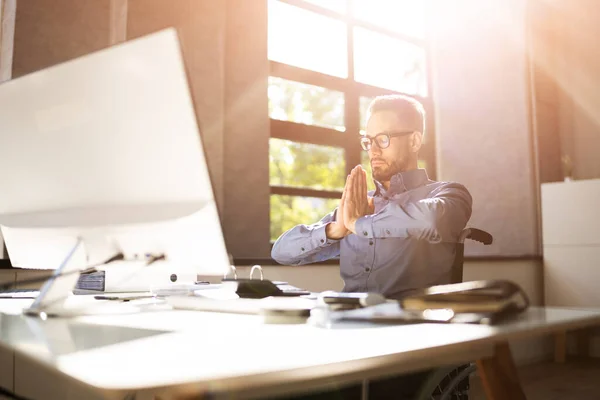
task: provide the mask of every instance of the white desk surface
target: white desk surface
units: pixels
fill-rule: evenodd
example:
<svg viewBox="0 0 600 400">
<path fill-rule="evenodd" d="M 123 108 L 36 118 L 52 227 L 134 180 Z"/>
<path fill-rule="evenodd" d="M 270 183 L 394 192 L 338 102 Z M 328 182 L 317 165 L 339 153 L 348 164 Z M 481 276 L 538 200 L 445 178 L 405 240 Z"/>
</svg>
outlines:
<svg viewBox="0 0 600 400">
<path fill-rule="evenodd" d="M 365 323 L 346 323 L 327 329 L 306 325 L 266 325 L 259 316 L 175 310 L 158 307 L 152 311 L 134 314 L 91 316 L 63 319 L 42 319 L 22 316 L 19 311 L 32 300 L 0 300 L 0 346 L 15 350 L 46 367 L 60 371 L 66 379 L 74 381 L 107 398 L 120 398 L 133 391 L 158 393 L 165 398 L 206 392 L 237 393 L 235 398 L 242 398 L 281 394 L 294 390 L 326 387 L 335 378 L 337 383 L 358 381 L 383 375 L 469 361 L 492 355 L 494 343 L 551 333 L 556 331 L 600 324 L 600 310 L 531 308 L 513 322 L 499 326 L 424 324 L 384 326 Z"/>
</svg>

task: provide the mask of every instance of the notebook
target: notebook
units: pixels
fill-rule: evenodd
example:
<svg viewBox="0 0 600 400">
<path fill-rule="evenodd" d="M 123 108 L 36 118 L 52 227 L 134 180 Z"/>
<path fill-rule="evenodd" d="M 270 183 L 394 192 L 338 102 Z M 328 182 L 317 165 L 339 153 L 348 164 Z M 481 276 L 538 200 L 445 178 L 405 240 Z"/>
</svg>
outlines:
<svg viewBox="0 0 600 400">
<path fill-rule="evenodd" d="M 493 280 L 484 280 L 454 284 L 434 286 L 414 292 L 400 300 L 356 310 L 333 312 L 328 315 L 329 321 L 364 321 L 395 324 L 431 322 L 440 323 L 461 323 L 493 325 L 516 316 L 528 308 L 529 301 L 526 295 L 519 286 L 509 281 Z"/>
<path fill-rule="evenodd" d="M 512 282 L 504 280 L 481 280 L 454 284 L 434 286 L 413 292 L 398 301 L 404 310 L 421 311 L 435 309 L 449 309 L 456 313 L 496 313 L 506 309 L 524 309 L 528 307 L 529 301 L 526 295 L 520 287 Z"/>
</svg>

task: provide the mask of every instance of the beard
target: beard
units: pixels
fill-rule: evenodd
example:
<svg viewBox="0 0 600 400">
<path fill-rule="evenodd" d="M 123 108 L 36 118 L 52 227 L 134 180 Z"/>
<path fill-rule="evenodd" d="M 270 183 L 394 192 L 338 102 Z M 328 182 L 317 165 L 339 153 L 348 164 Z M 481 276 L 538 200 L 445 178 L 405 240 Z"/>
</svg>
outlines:
<svg viewBox="0 0 600 400">
<path fill-rule="evenodd" d="M 410 158 L 409 152 L 407 150 L 406 153 L 402 155 L 399 155 L 391 161 L 389 161 L 381 157 L 376 157 L 370 161 L 376 160 L 385 162 L 385 164 L 374 167 L 371 163 L 372 175 L 374 179 L 380 182 L 389 182 L 393 176 L 399 173 L 407 170 L 409 164 Z"/>
</svg>

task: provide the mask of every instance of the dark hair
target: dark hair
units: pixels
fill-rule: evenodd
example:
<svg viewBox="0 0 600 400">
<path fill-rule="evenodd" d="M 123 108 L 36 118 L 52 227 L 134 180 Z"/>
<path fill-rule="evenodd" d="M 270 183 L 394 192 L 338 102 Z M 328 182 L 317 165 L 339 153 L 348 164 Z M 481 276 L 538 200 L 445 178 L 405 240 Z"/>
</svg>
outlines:
<svg viewBox="0 0 600 400">
<path fill-rule="evenodd" d="M 422 104 L 412 97 L 404 95 L 387 95 L 376 97 L 371 103 L 368 109 L 368 114 L 369 116 L 379 111 L 394 111 L 401 120 L 406 121 L 414 126 L 414 130 L 425 134 L 425 111 Z"/>
</svg>

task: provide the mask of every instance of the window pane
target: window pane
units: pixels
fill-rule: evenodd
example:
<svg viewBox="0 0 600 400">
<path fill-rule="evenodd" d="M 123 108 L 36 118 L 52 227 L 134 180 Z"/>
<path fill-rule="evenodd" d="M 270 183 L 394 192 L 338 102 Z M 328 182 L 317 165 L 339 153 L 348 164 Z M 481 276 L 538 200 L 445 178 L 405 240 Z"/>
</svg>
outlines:
<svg viewBox="0 0 600 400">
<path fill-rule="evenodd" d="M 269 99 L 269 114 L 271 118 L 275 119 L 325 127 L 344 131 L 344 97 L 343 93 L 320 87 L 287 80 L 275 77 L 269 77 L 268 95 Z"/>
<path fill-rule="evenodd" d="M 409 94 L 414 94 L 422 96 L 427 96 L 425 61 L 425 51 L 416 45 L 359 27 L 354 29 L 355 47 L 354 61 L 356 81 Z"/>
<path fill-rule="evenodd" d="M 339 204 L 339 199 L 331 199 L 277 195 L 270 195 L 270 229 L 271 241 L 274 241 L 284 232 L 299 224 L 305 224 L 309 225 L 317 222 L 324 216 L 336 208 Z"/>
<path fill-rule="evenodd" d="M 360 128 L 361 134 L 364 134 L 366 130 L 368 109 L 370 104 L 373 100 L 375 98 L 361 96 L 359 99 L 360 124 Z"/>
<path fill-rule="evenodd" d="M 274 0 L 268 0 L 268 56 L 271 60 L 343 78 L 347 77 L 347 65 L 346 30 L 345 23 L 310 11 Z"/>
<path fill-rule="evenodd" d="M 347 0 L 304 0 L 305 2 L 314 4 L 315 5 L 332 10 L 341 14 L 345 14 L 347 9 Z"/>
<path fill-rule="evenodd" d="M 344 150 L 340 148 L 295 142 L 281 139 L 272 138 L 268 141 L 270 145 L 269 155 L 270 185 L 306 188 L 321 190 L 342 190 L 345 183 L 344 173 L 345 165 Z"/>
<path fill-rule="evenodd" d="M 425 2 L 422 0 L 354 0 L 353 5 L 353 13 L 356 18 L 390 30 L 408 35 L 417 38 L 424 38 L 425 34 Z"/>
<path fill-rule="evenodd" d="M 361 164 L 366 171 L 367 173 L 367 190 L 375 190 L 375 185 L 373 181 L 372 172 L 368 154 L 366 151 L 362 151 L 361 154 Z"/>
</svg>

